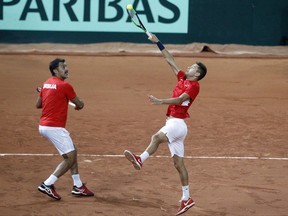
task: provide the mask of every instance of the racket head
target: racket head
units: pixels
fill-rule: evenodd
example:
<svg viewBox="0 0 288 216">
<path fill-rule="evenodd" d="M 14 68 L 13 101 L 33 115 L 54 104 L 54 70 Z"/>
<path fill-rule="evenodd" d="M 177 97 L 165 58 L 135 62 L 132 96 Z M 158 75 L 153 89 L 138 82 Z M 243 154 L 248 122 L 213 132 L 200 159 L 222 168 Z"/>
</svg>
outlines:
<svg viewBox="0 0 288 216">
<path fill-rule="evenodd" d="M 133 9 L 135 8 L 133 8 L 129 10 L 127 9 L 126 8 L 128 15 L 129 15 L 131 20 L 136 26 L 140 28 L 144 31 L 146 32 L 147 31 L 145 27 L 138 16 L 137 12 Z"/>
</svg>

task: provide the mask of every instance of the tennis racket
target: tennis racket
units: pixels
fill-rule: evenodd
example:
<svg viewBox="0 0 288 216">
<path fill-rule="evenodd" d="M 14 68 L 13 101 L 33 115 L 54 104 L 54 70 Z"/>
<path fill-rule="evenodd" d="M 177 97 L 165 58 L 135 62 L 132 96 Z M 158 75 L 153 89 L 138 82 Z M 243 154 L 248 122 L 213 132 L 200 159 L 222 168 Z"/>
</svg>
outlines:
<svg viewBox="0 0 288 216">
<path fill-rule="evenodd" d="M 131 20 L 136 26 L 144 31 L 148 37 L 152 37 L 151 36 L 150 32 L 146 29 L 139 17 L 137 13 L 134 9 L 132 5 L 130 4 L 128 4 L 126 8 L 129 16 L 130 16 Z"/>
<path fill-rule="evenodd" d="M 70 101 L 69 102 L 68 104 L 71 106 L 75 108 L 77 106 L 75 104 Z M 40 93 L 41 91 L 41 87 L 38 87 L 37 86 L 36 91 Z"/>
</svg>

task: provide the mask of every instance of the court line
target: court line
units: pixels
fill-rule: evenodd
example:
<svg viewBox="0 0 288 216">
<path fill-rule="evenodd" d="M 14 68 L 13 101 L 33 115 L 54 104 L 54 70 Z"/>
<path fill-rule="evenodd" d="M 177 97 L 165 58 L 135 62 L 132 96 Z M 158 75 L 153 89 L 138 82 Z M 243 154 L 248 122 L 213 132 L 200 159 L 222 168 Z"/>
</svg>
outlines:
<svg viewBox="0 0 288 216">
<path fill-rule="evenodd" d="M 240 160 L 277 160 L 284 161 L 288 160 L 288 158 L 282 157 L 284 158 L 278 157 L 266 157 L 248 156 L 186 156 L 185 159 L 221 159 Z M 0 153 L 0 157 L 9 156 L 45 156 L 49 157 L 54 156 L 60 156 L 57 154 L 42 154 L 22 153 Z M 90 154 L 78 154 L 79 157 L 83 156 L 84 157 L 110 157 L 115 158 L 120 157 L 124 157 L 124 155 L 108 155 Z M 162 156 L 158 155 L 156 156 L 152 156 L 150 157 L 159 158 L 170 158 L 170 156 Z"/>
</svg>

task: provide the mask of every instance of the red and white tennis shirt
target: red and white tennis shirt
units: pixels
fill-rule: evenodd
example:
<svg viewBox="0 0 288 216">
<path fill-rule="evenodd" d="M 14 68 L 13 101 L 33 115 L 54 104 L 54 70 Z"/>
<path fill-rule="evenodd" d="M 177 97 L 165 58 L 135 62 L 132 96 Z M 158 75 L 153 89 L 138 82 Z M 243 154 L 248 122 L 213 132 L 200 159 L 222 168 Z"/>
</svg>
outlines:
<svg viewBox="0 0 288 216">
<path fill-rule="evenodd" d="M 177 73 L 178 82 L 174 89 L 172 94 L 172 98 L 174 98 L 178 97 L 185 92 L 186 93 L 190 96 L 190 99 L 185 101 L 181 104 L 177 105 L 172 104 L 168 106 L 167 112 L 166 114 L 167 116 L 171 116 L 176 118 L 180 118 L 182 119 L 191 117 L 189 116 L 188 110 L 198 94 L 200 89 L 200 85 L 199 85 L 198 81 L 194 81 L 186 80 L 186 76 L 184 72 L 181 70 Z"/>
<path fill-rule="evenodd" d="M 61 127 L 65 127 L 67 119 L 68 104 L 69 100 L 70 100 L 76 97 L 76 94 L 72 86 L 67 82 L 57 77 L 52 77 L 45 81 L 41 90 L 40 95 L 42 98 L 42 113 L 40 119 L 40 125 L 43 126 Z"/>
</svg>

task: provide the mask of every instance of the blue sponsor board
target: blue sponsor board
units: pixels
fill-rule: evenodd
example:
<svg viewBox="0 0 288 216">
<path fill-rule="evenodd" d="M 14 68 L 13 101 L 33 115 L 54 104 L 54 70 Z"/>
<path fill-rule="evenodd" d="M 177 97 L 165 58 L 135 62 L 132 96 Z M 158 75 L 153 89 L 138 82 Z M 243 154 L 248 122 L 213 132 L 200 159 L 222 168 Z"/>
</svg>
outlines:
<svg viewBox="0 0 288 216">
<path fill-rule="evenodd" d="M 140 0 L 136 1 L 126 0 L 0 0 L 0 30 L 7 30 L 44 31 L 62 31 L 85 32 L 139 32 L 140 30 L 131 25 L 126 10 L 126 5 L 132 3 L 142 21 L 146 24 L 150 31 L 158 33 L 188 33 L 189 0 Z"/>
<path fill-rule="evenodd" d="M 288 0 L 173 0 L 0 0 L 0 43 L 38 43 L 42 42 L 61 43 L 88 43 L 111 42 L 124 42 L 147 43 L 146 35 L 138 28 L 130 23 L 126 9 L 126 4 L 132 4 L 137 11 L 146 28 L 157 35 L 164 43 L 183 44 L 197 42 L 219 44 L 231 44 L 264 45 L 288 45 Z"/>
</svg>

